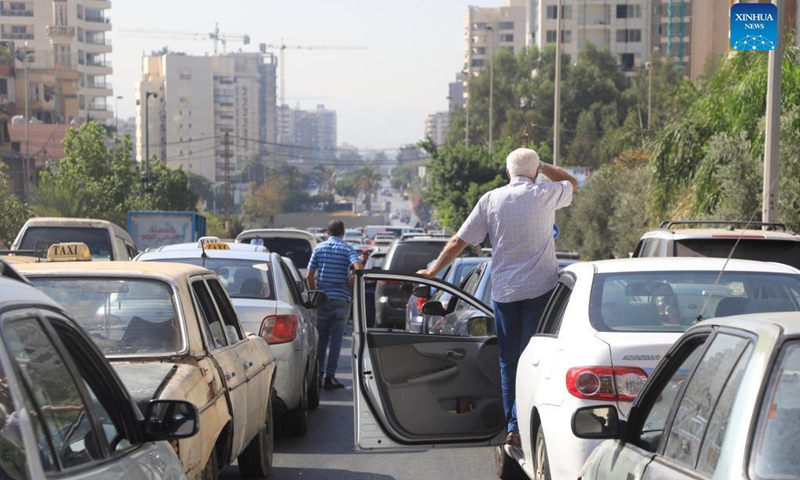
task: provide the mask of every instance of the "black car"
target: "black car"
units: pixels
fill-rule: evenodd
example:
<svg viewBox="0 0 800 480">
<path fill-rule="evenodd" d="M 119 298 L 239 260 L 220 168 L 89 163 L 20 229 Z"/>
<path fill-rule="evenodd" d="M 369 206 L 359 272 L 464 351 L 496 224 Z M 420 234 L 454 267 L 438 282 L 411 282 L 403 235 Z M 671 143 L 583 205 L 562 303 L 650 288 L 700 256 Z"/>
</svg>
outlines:
<svg viewBox="0 0 800 480">
<path fill-rule="evenodd" d="M 437 237 L 414 237 L 394 242 L 388 251 L 381 269 L 395 273 L 415 273 L 419 270 L 426 268 L 429 262 L 437 258 L 447 242 L 449 238 Z M 405 329 L 406 311 L 406 305 L 412 292 L 402 290 L 399 282 L 379 281 L 375 290 L 375 326 L 381 328 Z M 474 246 L 468 246 L 460 256 L 479 257 L 484 255 L 481 249 Z"/>
</svg>

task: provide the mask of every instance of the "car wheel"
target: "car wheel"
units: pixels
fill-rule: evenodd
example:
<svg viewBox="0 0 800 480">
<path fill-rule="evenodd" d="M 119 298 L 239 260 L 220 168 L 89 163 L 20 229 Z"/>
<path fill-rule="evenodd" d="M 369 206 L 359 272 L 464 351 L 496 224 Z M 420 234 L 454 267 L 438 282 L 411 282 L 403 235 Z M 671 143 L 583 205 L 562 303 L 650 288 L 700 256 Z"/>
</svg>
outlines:
<svg viewBox="0 0 800 480">
<path fill-rule="evenodd" d="M 217 480 L 219 472 L 218 462 L 216 448 L 213 448 L 211 452 L 210 456 L 203 470 L 201 477 L 202 480 Z"/>
<path fill-rule="evenodd" d="M 252 478 L 261 478 L 267 476 L 271 470 L 273 465 L 274 447 L 274 429 L 272 400 L 270 399 L 268 406 L 268 414 L 266 424 L 261 430 L 250 442 L 238 458 L 238 462 L 240 473 L 243 477 Z"/>
<path fill-rule="evenodd" d="M 317 362 L 315 362 L 315 366 L 313 372 L 311 380 L 308 384 L 308 391 L 307 395 L 308 401 L 308 406 L 309 410 L 313 410 L 319 407 L 320 399 L 320 395 L 319 374 L 318 376 L 319 367 Z"/>
<path fill-rule="evenodd" d="M 547 452 L 546 441 L 541 423 L 538 429 L 534 446 L 534 480 L 550 480 L 551 478 L 549 464 L 549 458 Z"/>
<path fill-rule="evenodd" d="M 527 476 L 523 471 L 518 462 L 507 454 L 504 446 L 497 446 L 494 450 L 494 455 L 496 474 L 500 479 L 507 480 L 527 480 Z"/>
<path fill-rule="evenodd" d="M 298 437 L 303 436 L 307 433 L 308 427 L 308 412 L 309 406 L 306 389 L 302 387 L 300 406 L 294 410 L 286 413 L 283 417 L 281 432 L 285 435 L 291 437 Z"/>
</svg>

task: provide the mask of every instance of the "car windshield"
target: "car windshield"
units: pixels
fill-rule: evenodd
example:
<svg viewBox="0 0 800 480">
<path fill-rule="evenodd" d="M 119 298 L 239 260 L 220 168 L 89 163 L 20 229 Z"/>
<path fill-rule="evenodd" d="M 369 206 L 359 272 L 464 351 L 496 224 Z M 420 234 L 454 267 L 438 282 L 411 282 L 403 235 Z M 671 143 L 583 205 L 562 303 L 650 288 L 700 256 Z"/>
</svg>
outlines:
<svg viewBox="0 0 800 480">
<path fill-rule="evenodd" d="M 651 332 L 660 331 L 681 332 L 696 321 L 702 310 L 702 319 L 740 314 L 800 310 L 800 275 L 759 272 L 724 272 L 715 287 L 718 271 L 663 271 L 659 272 L 632 272 L 601 274 L 596 276 L 592 289 L 590 305 L 590 317 L 592 325 L 597 331 L 632 331 Z"/>
<path fill-rule="evenodd" d="M 365 268 L 366 269 L 381 268 L 385 259 L 385 255 L 373 255 L 368 258 Z"/>
<path fill-rule="evenodd" d="M 183 342 L 178 313 L 171 289 L 166 283 L 153 280 L 122 278 L 30 278 L 34 285 L 62 305 L 90 336 L 106 356 L 145 356 L 167 354 L 183 350 Z"/>
<path fill-rule="evenodd" d="M 725 239 L 714 238 L 710 239 L 690 239 L 676 240 L 676 255 L 682 257 L 710 257 L 727 258 L 736 243 L 732 258 L 765 261 L 781 263 L 800 268 L 800 242 L 794 241 L 771 240 L 742 238 L 742 239 L 733 238 Z"/>
<path fill-rule="evenodd" d="M 100 228 L 92 228 L 44 226 L 40 227 L 31 227 L 27 228 L 19 246 L 20 249 L 35 251 L 35 255 L 42 258 L 46 257 L 49 247 L 55 243 L 72 242 L 82 242 L 88 246 L 93 260 L 111 260 L 111 244 L 107 230 Z"/>
<path fill-rule="evenodd" d="M 800 341 L 795 340 L 785 345 L 774 370 L 762 406 L 757 433 L 757 441 L 753 442 L 753 452 L 756 477 L 760 479 L 777 479 L 800 478 L 800 464 L 797 460 L 797 447 L 795 440 L 800 434 Z"/>
<path fill-rule="evenodd" d="M 242 298 L 275 300 L 275 294 L 274 281 L 269 262 L 264 260 L 255 260 L 220 258 L 208 258 L 204 260 L 200 258 L 160 258 L 146 261 L 152 261 L 182 263 L 201 266 L 216 272 L 231 298 Z"/>
<path fill-rule="evenodd" d="M 306 268 L 309 262 L 311 255 L 313 249 L 309 241 L 299 238 L 263 237 L 250 239 L 249 243 L 254 244 L 263 245 L 270 251 L 289 258 L 300 268 Z"/>
</svg>

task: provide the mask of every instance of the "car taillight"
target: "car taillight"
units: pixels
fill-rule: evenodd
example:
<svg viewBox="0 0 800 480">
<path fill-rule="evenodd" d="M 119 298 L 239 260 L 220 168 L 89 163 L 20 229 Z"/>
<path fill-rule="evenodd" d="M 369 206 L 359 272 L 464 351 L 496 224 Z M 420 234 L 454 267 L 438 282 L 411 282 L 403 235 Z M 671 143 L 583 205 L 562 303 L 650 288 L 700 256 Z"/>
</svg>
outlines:
<svg viewBox="0 0 800 480">
<path fill-rule="evenodd" d="M 297 315 L 272 315 L 267 317 L 263 320 L 260 332 L 260 336 L 264 338 L 269 344 L 283 343 L 291 341 L 295 338 L 297 331 Z"/>
<path fill-rule="evenodd" d="M 417 300 L 417 305 L 418 311 L 420 311 L 421 312 L 423 305 L 426 303 L 431 299 L 427 297 L 418 297 Z"/>
<path fill-rule="evenodd" d="M 566 377 L 567 390 L 575 397 L 584 399 L 618 401 L 633 401 L 642 389 L 647 378 L 647 374 L 642 369 L 633 367 L 579 367 L 568 370 Z"/>
</svg>

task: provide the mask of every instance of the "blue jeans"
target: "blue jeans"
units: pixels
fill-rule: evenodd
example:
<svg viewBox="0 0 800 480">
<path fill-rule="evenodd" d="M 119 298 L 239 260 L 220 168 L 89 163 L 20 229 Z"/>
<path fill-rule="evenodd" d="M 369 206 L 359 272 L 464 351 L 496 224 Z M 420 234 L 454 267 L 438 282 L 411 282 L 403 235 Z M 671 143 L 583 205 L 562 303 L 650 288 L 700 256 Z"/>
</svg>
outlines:
<svg viewBox="0 0 800 480">
<path fill-rule="evenodd" d="M 331 378 L 335 377 L 338 364 L 345 325 L 349 315 L 350 307 L 350 302 L 331 298 L 326 305 L 319 307 L 317 319 L 318 341 L 317 352 L 320 381 L 324 378 Z M 326 352 L 330 343 L 330 353 Z"/>
<path fill-rule="evenodd" d="M 498 343 L 502 393 L 504 409 L 508 423 L 507 430 L 511 432 L 518 432 L 515 398 L 515 386 L 517 367 L 519 358 L 537 329 L 540 319 L 552 292 L 552 291 L 536 298 L 507 303 L 493 302 Z"/>
</svg>

